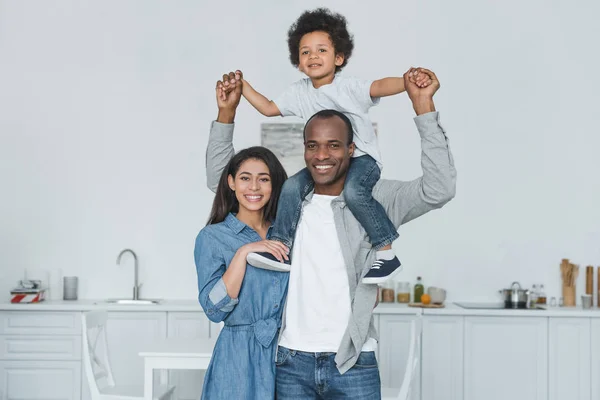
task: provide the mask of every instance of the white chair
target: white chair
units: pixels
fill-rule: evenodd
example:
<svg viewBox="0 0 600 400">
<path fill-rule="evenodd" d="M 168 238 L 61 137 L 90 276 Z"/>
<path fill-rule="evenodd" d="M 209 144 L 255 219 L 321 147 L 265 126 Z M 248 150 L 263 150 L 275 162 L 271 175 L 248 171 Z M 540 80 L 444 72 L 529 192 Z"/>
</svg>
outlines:
<svg viewBox="0 0 600 400">
<path fill-rule="evenodd" d="M 416 372 L 420 357 L 420 346 L 422 327 L 422 318 L 419 316 L 412 321 L 411 326 L 411 335 L 407 360 L 402 385 L 399 392 L 397 388 L 392 388 L 382 387 L 382 400 L 410 400 L 411 388 Z"/>
<path fill-rule="evenodd" d="M 116 386 L 114 380 L 110 366 L 107 342 L 107 335 L 106 331 L 107 315 L 107 311 L 93 311 L 82 314 L 83 356 L 84 368 L 92 400 L 143 400 L 143 386 Z M 174 386 L 163 386 L 154 390 L 155 395 L 155 399 L 162 400 L 171 398 L 175 388 Z"/>
</svg>

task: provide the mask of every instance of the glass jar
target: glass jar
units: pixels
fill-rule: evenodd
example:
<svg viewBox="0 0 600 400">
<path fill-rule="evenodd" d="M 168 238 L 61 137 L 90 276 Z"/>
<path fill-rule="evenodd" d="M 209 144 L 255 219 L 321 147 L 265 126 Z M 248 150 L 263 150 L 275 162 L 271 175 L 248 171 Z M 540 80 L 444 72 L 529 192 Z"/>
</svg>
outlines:
<svg viewBox="0 0 600 400">
<path fill-rule="evenodd" d="M 396 286 L 396 290 L 397 302 L 400 303 L 409 303 L 410 301 L 410 283 L 408 282 L 398 282 Z"/>
<path fill-rule="evenodd" d="M 394 303 L 394 298 L 395 294 L 394 289 L 394 282 L 392 281 L 386 281 L 382 286 L 382 298 L 381 302 L 384 303 Z"/>
</svg>

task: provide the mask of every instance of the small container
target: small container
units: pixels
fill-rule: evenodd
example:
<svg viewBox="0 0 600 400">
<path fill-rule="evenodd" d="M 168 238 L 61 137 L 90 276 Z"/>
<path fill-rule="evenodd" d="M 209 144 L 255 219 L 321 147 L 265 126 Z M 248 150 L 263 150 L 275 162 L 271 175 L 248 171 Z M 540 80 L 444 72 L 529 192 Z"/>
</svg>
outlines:
<svg viewBox="0 0 600 400">
<path fill-rule="evenodd" d="M 576 290 L 575 286 L 563 286 L 562 290 L 563 298 L 563 303 L 565 307 L 572 307 L 576 306 Z"/>
<path fill-rule="evenodd" d="M 78 277 L 73 276 L 63 277 L 63 300 L 78 300 Z"/>
<path fill-rule="evenodd" d="M 584 294 L 581 296 L 582 302 L 582 308 L 585 309 L 590 309 L 592 306 L 592 295 L 588 294 Z"/>
<path fill-rule="evenodd" d="M 394 285 L 393 281 L 388 281 L 383 284 L 382 291 L 382 303 L 394 303 L 395 299 Z"/>
<path fill-rule="evenodd" d="M 543 284 L 541 284 L 539 288 L 539 291 L 537 300 L 537 304 L 542 305 L 546 305 L 547 303 L 547 298 Z"/>
<path fill-rule="evenodd" d="M 537 303 L 538 303 L 538 294 L 539 294 L 538 290 L 537 285 L 534 284 L 531 291 L 529 293 L 529 308 L 535 308 Z"/>
<path fill-rule="evenodd" d="M 398 303 L 409 303 L 410 301 L 410 283 L 408 282 L 398 282 L 396 286 L 397 300 Z"/>
</svg>

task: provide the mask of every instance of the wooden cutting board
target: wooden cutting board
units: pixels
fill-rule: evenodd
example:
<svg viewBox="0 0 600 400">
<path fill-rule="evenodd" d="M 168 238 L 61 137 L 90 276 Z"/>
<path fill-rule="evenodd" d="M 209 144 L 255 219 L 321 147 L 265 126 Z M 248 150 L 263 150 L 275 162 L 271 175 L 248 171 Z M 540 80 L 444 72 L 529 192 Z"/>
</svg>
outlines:
<svg viewBox="0 0 600 400">
<path fill-rule="evenodd" d="M 408 306 L 411 307 L 430 308 L 443 308 L 445 307 L 444 304 L 431 304 L 413 303 L 409 303 Z"/>
</svg>

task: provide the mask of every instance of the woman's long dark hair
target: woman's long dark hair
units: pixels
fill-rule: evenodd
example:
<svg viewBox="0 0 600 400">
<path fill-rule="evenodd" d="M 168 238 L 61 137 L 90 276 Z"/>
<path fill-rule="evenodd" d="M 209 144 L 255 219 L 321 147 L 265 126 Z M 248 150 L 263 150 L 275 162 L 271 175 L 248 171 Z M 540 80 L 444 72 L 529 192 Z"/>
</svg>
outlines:
<svg viewBox="0 0 600 400">
<path fill-rule="evenodd" d="M 228 183 L 228 175 L 235 177 L 241 165 L 248 159 L 256 159 L 264 162 L 269 170 L 271 182 L 272 190 L 270 199 L 265 206 L 264 211 L 263 220 L 268 221 L 274 221 L 276 213 L 278 201 L 283 184 L 287 177 L 285 170 L 282 165 L 273 152 L 264 147 L 258 146 L 254 146 L 240 151 L 229 161 L 222 174 L 217 188 L 210 216 L 207 223 L 208 225 L 222 222 L 230 212 L 237 213 L 239 210 L 239 204 L 234 191 L 232 191 Z"/>
</svg>

